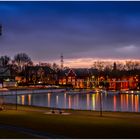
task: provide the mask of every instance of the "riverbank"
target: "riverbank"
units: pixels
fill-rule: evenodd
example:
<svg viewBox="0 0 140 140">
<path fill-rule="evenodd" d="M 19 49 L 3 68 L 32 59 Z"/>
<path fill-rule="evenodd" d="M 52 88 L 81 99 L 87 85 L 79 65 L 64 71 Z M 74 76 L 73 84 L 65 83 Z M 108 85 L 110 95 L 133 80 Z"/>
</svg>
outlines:
<svg viewBox="0 0 140 140">
<path fill-rule="evenodd" d="M 44 133 L 48 133 L 53 135 L 58 136 L 58 138 L 64 137 L 69 138 L 132 138 L 140 138 L 139 132 L 140 126 L 140 113 L 114 112 L 103 112 L 103 116 L 101 118 L 100 116 L 100 112 L 95 111 L 91 111 L 63 110 L 64 113 L 68 113 L 68 115 L 61 114 L 57 113 L 58 114 L 48 113 L 48 112 L 52 111 L 48 108 L 40 107 L 36 107 L 18 106 L 18 110 L 5 110 L 0 112 L 0 124 L 4 125 L 8 125 L 31 129 L 32 130 Z M 0 130 L 0 137 L 4 139 L 3 134 L 2 134 Z M 6 136 L 5 134 L 5 138 L 7 138 Z M 13 137 L 11 138 L 15 138 L 17 137 Z"/>
<path fill-rule="evenodd" d="M 22 95 L 30 94 L 39 93 L 54 93 L 65 92 L 66 90 L 67 89 L 57 88 L 11 88 L 7 89 L 5 87 L 2 91 L 2 88 L 0 91 L 0 95 L 17 95 L 15 94 Z"/>
</svg>

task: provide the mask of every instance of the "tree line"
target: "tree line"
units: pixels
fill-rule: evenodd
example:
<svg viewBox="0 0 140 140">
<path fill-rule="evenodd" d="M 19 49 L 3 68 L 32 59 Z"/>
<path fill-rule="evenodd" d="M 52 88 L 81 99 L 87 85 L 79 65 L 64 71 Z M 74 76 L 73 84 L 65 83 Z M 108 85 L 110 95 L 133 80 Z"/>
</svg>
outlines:
<svg viewBox="0 0 140 140">
<path fill-rule="evenodd" d="M 118 61 L 114 62 L 102 61 L 95 61 L 92 66 L 92 68 L 94 68 L 100 71 L 109 70 L 134 70 L 138 69 L 136 70 L 140 69 L 140 61 L 132 60 L 127 60 L 122 62 Z"/>
<path fill-rule="evenodd" d="M 24 71 L 25 67 L 28 66 L 33 66 L 34 64 L 31 58 L 25 53 L 17 53 L 13 58 L 12 60 L 9 56 L 5 55 L 0 57 L 0 66 L 3 67 L 10 66 L 15 72 L 19 73 L 23 71 Z M 47 66 L 51 68 L 56 71 L 60 70 L 59 64 L 58 66 L 56 63 L 50 64 L 51 63 L 46 63 L 45 67 L 46 66 Z"/>
<path fill-rule="evenodd" d="M 125 60 L 127 61 L 123 61 L 123 63 L 119 61 L 114 62 L 102 61 L 95 61 L 92 66 L 91 68 L 96 69 L 97 69 L 97 71 L 101 72 L 122 71 L 135 71 L 140 70 L 140 61 L 139 61 Z M 33 62 L 29 56 L 25 53 L 17 53 L 13 58 L 12 60 L 9 56 L 5 55 L 0 57 L 0 66 L 6 67 L 4 66 L 9 66 L 9 65 L 16 70 L 17 69 L 18 71 L 22 71 L 23 70 L 25 66 L 33 66 Z M 50 63 L 46 63 L 46 65 L 57 71 L 61 69 L 60 68 L 59 65 L 55 63 L 51 64 Z"/>
</svg>

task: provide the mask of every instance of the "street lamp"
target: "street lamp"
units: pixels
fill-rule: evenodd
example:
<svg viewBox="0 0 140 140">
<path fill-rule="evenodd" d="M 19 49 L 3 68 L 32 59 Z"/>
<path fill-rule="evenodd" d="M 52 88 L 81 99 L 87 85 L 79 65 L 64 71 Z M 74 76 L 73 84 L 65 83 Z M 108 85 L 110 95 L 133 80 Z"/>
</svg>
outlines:
<svg viewBox="0 0 140 140">
<path fill-rule="evenodd" d="M 102 117 L 102 88 L 99 93 L 100 97 L 100 117 Z"/>
</svg>

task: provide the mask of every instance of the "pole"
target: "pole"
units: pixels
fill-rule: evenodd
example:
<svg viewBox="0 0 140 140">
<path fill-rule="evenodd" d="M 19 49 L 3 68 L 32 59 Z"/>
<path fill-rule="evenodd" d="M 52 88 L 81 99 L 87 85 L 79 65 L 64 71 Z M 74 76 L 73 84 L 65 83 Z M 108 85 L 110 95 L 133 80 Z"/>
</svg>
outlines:
<svg viewBox="0 0 140 140">
<path fill-rule="evenodd" d="M 100 91 L 100 117 L 102 117 L 102 91 Z"/>
<path fill-rule="evenodd" d="M 2 25 L 0 23 L 0 37 L 2 34 Z"/>
<path fill-rule="evenodd" d="M 16 111 L 17 109 L 17 87 L 16 89 Z"/>
</svg>

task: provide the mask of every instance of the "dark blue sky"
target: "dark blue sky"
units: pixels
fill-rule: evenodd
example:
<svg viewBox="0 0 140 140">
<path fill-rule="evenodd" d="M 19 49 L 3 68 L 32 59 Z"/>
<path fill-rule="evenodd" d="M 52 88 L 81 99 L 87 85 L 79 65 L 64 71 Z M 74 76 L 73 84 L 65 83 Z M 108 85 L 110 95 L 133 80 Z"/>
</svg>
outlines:
<svg viewBox="0 0 140 140">
<path fill-rule="evenodd" d="M 85 58 L 110 58 L 114 59 L 119 58 L 121 59 L 126 58 L 131 58 L 140 59 L 140 54 L 139 56 L 140 48 L 140 2 L 102 2 L 98 1 L 82 2 L 75 1 L 67 2 L 54 2 L 56 1 L 48 2 L 30 2 L 24 1 L 26 2 L 0 2 L 0 22 L 3 26 L 3 36 L 0 37 L 0 55 L 4 55 L 6 54 L 12 57 L 19 52 L 24 52 L 28 54 L 34 61 L 54 61 L 59 58 L 61 53 L 63 53 L 65 58 L 67 58 L 72 61 L 72 60 L 80 58 L 82 60 Z"/>
</svg>

